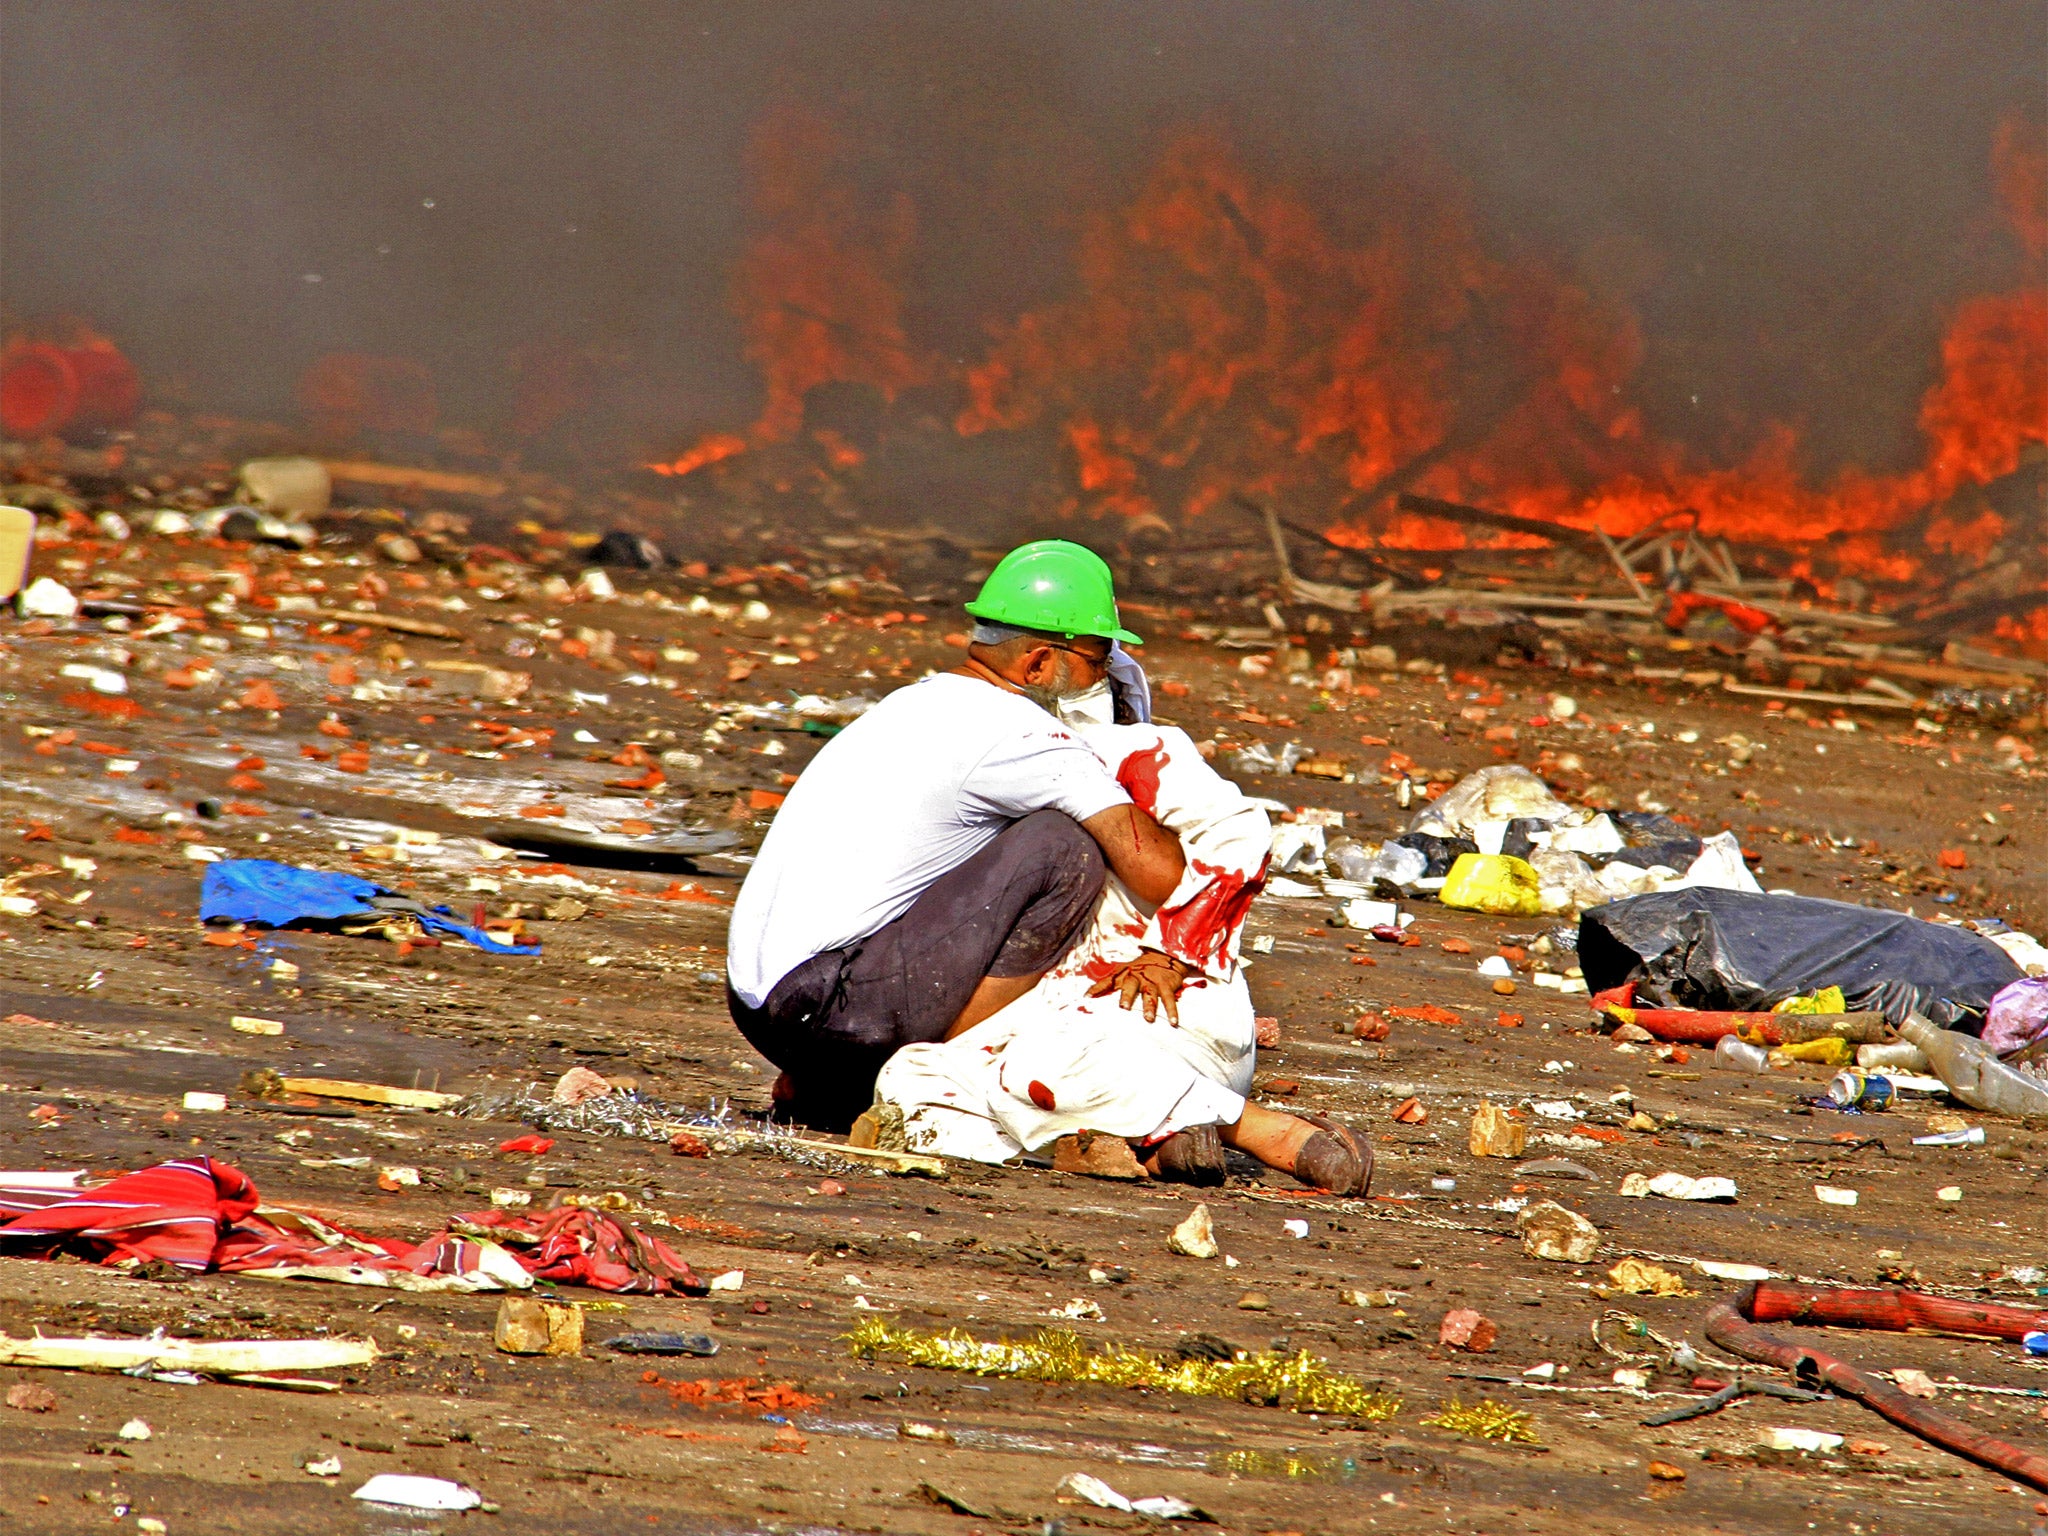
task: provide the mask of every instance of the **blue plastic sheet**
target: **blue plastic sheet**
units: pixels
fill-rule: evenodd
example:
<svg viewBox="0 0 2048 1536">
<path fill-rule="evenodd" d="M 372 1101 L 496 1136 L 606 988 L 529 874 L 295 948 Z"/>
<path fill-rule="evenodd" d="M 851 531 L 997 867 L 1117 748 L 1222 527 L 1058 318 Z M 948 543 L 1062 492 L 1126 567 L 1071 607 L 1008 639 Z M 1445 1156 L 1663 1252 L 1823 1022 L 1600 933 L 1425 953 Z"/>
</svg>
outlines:
<svg viewBox="0 0 2048 1536">
<path fill-rule="evenodd" d="M 352 874 L 305 869 L 270 860 L 227 860 L 208 865 L 202 883 L 200 919 L 237 921 L 279 928 L 306 921 L 321 922 L 377 914 L 374 897 L 405 899 L 367 879 Z M 457 937 L 493 954 L 538 955 L 539 944 L 519 945 L 502 941 L 480 929 L 455 920 L 447 907 L 429 908 L 408 901 L 403 910 L 416 917 L 428 931 Z"/>
</svg>

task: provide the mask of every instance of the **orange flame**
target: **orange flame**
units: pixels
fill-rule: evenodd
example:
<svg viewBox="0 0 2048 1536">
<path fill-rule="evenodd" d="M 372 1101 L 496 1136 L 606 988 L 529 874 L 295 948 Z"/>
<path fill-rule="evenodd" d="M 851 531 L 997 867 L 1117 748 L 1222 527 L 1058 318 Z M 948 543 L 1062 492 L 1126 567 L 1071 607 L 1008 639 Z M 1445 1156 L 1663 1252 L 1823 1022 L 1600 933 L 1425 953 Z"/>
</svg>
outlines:
<svg viewBox="0 0 2048 1536">
<path fill-rule="evenodd" d="M 929 375 L 929 364 L 907 337 L 902 291 L 916 220 L 905 195 L 863 196 L 861 158 L 829 121 L 803 108 L 785 107 L 769 113 L 753 135 L 746 158 L 752 231 L 733 282 L 732 303 L 741 323 L 745 355 L 761 369 L 764 404 L 746 438 L 714 432 L 669 464 L 648 465 L 662 474 L 683 475 L 758 445 L 788 441 L 803 428 L 805 395 L 824 383 L 872 385 L 888 402 Z M 839 441 L 820 443 L 829 459 L 842 466 L 859 451 Z"/>
<path fill-rule="evenodd" d="M 1944 508 L 1959 490 L 2012 473 L 2028 445 L 2048 442 L 2048 294 L 2037 284 L 1959 304 L 1941 348 L 1941 375 L 1922 400 L 1923 464 L 1902 475 L 1847 470 L 1819 489 L 1802 481 L 1797 434 L 1772 426 L 1738 466 L 1700 467 L 1680 445 L 1654 438 L 1623 395 L 1644 354 L 1637 321 L 1542 265 L 1507 266 L 1487 254 L 1458 201 L 1395 188 L 1369 241 L 1344 245 L 1294 193 L 1258 181 L 1214 132 L 1177 135 L 1128 206 L 1092 219 L 1082 240 L 1077 294 L 999 327 L 987 357 L 964 375 L 963 435 L 1053 423 L 1073 468 L 1072 508 L 1137 516 L 1161 506 L 1193 516 L 1232 491 L 1283 495 L 1345 522 L 1344 542 L 1416 549 L 1459 547 L 1470 533 L 1449 521 L 1389 513 L 1394 490 L 1408 488 L 1562 524 L 1633 534 L 1682 514 L 1709 535 L 1810 545 L 1839 567 L 1897 581 L 1912 577 L 1917 559 L 1893 543 L 1903 527 L 1923 525 L 1923 547 L 1974 561 L 1987 557 L 2007 530 L 1996 512 Z M 2038 130 L 2016 120 L 2000 130 L 1994 169 L 2007 217 L 2032 262 L 2048 247 L 2048 166 Z M 1491 544 L 1531 544 L 1519 535 L 1488 535 Z"/>
<path fill-rule="evenodd" d="M 698 469 L 744 452 L 748 445 L 747 439 L 732 433 L 713 433 L 700 440 L 697 444 L 669 463 L 650 463 L 646 467 L 663 476 L 685 476 Z"/>
<path fill-rule="evenodd" d="M 864 200 L 856 191 L 858 163 L 851 149 L 822 117 L 792 107 L 771 113 L 753 139 L 748 158 L 756 231 L 736 277 L 734 301 L 746 334 L 746 353 L 763 371 L 767 397 L 755 433 L 767 441 L 786 439 L 801 428 L 804 394 L 821 383 L 845 382 L 872 384 L 888 401 L 925 376 L 926 366 L 904 331 L 902 285 L 914 229 L 913 210 L 902 193 Z"/>
<path fill-rule="evenodd" d="M 1895 474 L 1849 468 L 1818 487 L 1801 474 L 1798 432 L 1770 424 L 1738 463 L 1712 464 L 1653 432 L 1627 397 L 1646 350 L 1637 318 L 1554 267 L 1490 254 L 1453 177 L 1394 178 L 1366 210 L 1363 235 L 1342 234 L 1299 192 L 1257 175 L 1213 128 L 1175 133 L 1129 200 L 1085 218 L 1069 295 L 994 325 L 984 354 L 957 369 L 959 435 L 1038 432 L 1062 470 L 1067 511 L 1136 519 L 1197 516 L 1232 495 L 1279 498 L 1352 544 L 1432 550 L 1469 543 L 1469 528 L 1392 510 L 1402 489 L 1621 536 L 1682 517 L 1708 535 L 1794 546 L 1801 575 L 1826 570 L 1910 582 L 1929 558 L 1983 563 L 2010 534 L 1999 512 L 1957 493 L 2004 477 L 2048 439 L 2048 145 L 2039 122 L 2013 117 L 1996 133 L 1991 178 L 2021 258 L 2023 285 L 1956 305 L 1917 418 L 1924 449 L 1917 467 Z M 734 288 L 749 355 L 762 371 L 766 403 L 748 437 L 712 436 L 667 468 L 675 474 L 802 431 L 805 393 L 826 382 L 864 383 L 888 400 L 939 371 L 908 339 L 903 292 L 914 219 L 903 197 L 859 194 L 865 162 L 837 131 L 807 111 L 770 116 L 751 150 L 755 227 Z M 843 467 L 861 462 L 858 448 L 818 438 L 827 459 Z M 1486 533 L 1495 546 L 1532 545 L 1527 535 Z"/>
</svg>

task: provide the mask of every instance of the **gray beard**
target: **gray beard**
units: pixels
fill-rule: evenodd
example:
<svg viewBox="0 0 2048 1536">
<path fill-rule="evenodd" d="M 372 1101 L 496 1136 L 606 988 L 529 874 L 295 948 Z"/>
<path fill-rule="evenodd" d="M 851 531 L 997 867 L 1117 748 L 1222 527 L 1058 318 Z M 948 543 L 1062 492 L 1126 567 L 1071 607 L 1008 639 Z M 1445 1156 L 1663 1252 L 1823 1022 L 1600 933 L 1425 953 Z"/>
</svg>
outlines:
<svg viewBox="0 0 2048 1536">
<path fill-rule="evenodd" d="M 1019 691 L 1048 712 L 1057 715 L 1060 703 L 1078 698 L 1088 693 L 1096 685 L 1090 684 L 1053 688 L 1023 684 L 1018 684 Z"/>
</svg>

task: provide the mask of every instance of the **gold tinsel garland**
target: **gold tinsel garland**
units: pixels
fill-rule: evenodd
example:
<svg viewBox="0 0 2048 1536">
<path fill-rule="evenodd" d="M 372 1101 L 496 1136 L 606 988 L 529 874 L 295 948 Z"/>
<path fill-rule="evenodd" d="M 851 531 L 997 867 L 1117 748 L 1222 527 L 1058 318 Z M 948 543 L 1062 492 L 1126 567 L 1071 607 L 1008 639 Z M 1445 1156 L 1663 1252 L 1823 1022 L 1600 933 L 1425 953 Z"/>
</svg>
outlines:
<svg viewBox="0 0 2048 1536">
<path fill-rule="evenodd" d="M 1070 1331 L 1047 1329 L 1024 1341 L 982 1342 L 958 1329 L 930 1332 L 892 1326 L 870 1318 L 842 1338 L 853 1354 L 866 1358 L 887 1355 L 917 1366 L 1037 1381 L 1092 1383 L 1220 1398 L 1374 1421 L 1392 1418 L 1401 1408 L 1401 1399 L 1332 1370 L 1326 1361 L 1304 1351 L 1291 1355 L 1241 1353 L 1230 1361 L 1194 1359 L 1168 1361 L 1112 1344 L 1098 1351 Z"/>
<path fill-rule="evenodd" d="M 1425 1425 L 1476 1438 L 1533 1444 L 1540 1443 L 1534 1430 L 1531 1415 L 1485 1399 L 1468 1406 L 1455 1396 L 1441 1408 L 1435 1417 L 1420 1421 Z"/>
</svg>

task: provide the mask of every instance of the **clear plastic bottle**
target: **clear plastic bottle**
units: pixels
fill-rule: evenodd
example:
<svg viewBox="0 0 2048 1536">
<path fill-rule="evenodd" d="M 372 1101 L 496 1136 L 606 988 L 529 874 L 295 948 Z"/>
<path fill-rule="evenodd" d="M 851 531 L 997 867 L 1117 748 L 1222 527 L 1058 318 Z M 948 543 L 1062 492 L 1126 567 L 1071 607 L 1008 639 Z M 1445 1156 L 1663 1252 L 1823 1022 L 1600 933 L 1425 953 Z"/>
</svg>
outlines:
<svg viewBox="0 0 2048 1536">
<path fill-rule="evenodd" d="M 1977 1038 L 1941 1028 L 1919 1014 L 1911 1014 L 1898 1028 L 1899 1035 L 1920 1048 L 1926 1055 L 1933 1070 L 1956 1098 L 1978 1109 L 2034 1120 L 2048 1120 L 2048 1075 L 2007 1066 Z"/>
<path fill-rule="evenodd" d="M 1908 1041 L 1901 1040 L 1861 1045 L 1856 1049 L 1856 1065 L 1865 1071 L 1894 1072 L 1921 1074 L 1929 1070 L 1930 1063 L 1919 1047 Z"/>
<path fill-rule="evenodd" d="M 1732 1033 L 1719 1038 L 1714 1050 L 1714 1062 L 1718 1068 L 1755 1073 L 1763 1073 L 1769 1071 L 1769 1052 L 1766 1048 L 1746 1043 Z"/>
</svg>

